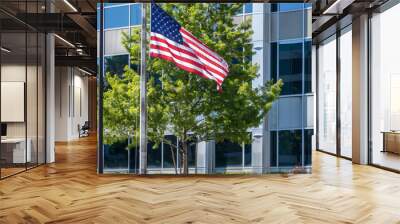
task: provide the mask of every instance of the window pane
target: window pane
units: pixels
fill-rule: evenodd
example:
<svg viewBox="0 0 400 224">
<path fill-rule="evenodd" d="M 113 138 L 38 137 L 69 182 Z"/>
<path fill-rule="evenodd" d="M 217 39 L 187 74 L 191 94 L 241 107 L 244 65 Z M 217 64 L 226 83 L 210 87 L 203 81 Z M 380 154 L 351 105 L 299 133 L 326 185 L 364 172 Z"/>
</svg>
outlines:
<svg viewBox="0 0 400 224">
<path fill-rule="evenodd" d="M 319 92 L 317 102 L 319 106 L 319 121 L 317 125 L 319 125 L 318 131 L 319 141 L 319 149 L 329 152 L 336 153 L 336 43 L 335 36 L 334 36 L 326 42 L 320 45 L 318 49 L 318 70 L 318 86 Z"/>
<path fill-rule="evenodd" d="M 253 4 L 251 3 L 246 3 L 244 6 L 244 12 L 247 13 L 252 13 L 253 9 Z"/>
<path fill-rule="evenodd" d="M 106 144 L 104 144 L 104 169 L 108 171 L 115 172 L 127 171 L 128 161 L 127 151 L 128 147 L 128 139 L 127 138 L 123 139 L 113 139 L 111 143 L 106 140 Z"/>
<path fill-rule="evenodd" d="M 271 75 L 271 79 L 275 81 L 277 81 L 277 67 L 278 63 L 277 56 L 277 43 L 271 43 Z"/>
<path fill-rule="evenodd" d="M 216 167 L 219 168 L 223 168 L 231 166 L 242 166 L 242 145 L 226 140 L 225 141 L 217 143 L 216 142 L 215 151 L 215 159 Z"/>
<path fill-rule="evenodd" d="M 306 166 L 312 164 L 312 137 L 314 132 L 313 129 L 305 129 L 304 132 L 304 162 Z"/>
<path fill-rule="evenodd" d="M 252 145 L 250 142 L 249 144 L 245 144 L 244 146 L 245 148 L 244 147 L 245 164 L 243 165 L 247 166 L 251 166 L 252 164 Z"/>
<path fill-rule="evenodd" d="M 295 94 L 302 94 L 302 55 L 303 49 L 302 43 L 296 43 L 292 44 L 279 44 L 279 77 L 283 80 L 284 84 L 282 90 L 282 95 Z"/>
<path fill-rule="evenodd" d="M 128 66 L 129 60 L 129 56 L 127 55 L 118 55 L 116 56 L 107 56 L 104 58 L 105 66 L 105 72 L 108 73 L 116 75 L 121 75 L 124 73 L 124 69 L 127 64 Z"/>
<path fill-rule="evenodd" d="M 154 143 L 150 142 L 149 142 L 147 146 L 147 150 L 148 150 L 147 154 L 148 166 L 150 168 L 161 168 L 161 144 L 158 145 L 158 147 L 154 148 Z"/>
<path fill-rule="evenodd" d="M 139 168 L 139 145 L 131 145 L 133 146 L 129 147 L 129 159 L 130 157 L 129 172 L 132 173 L 137 173 L 137 172 Z"/>
<path fill-rule="evenodd" d="M 277 12 L 278 10 L 278 3 L 272 3 L 271 6 L 271 12 Z"/>
<path fill-rule="evenodd" d="M 105 29 L 110 28 L 125 27 L 129 25 L 129 10 L 128 6 L 119 6 L 121 7 L 116 7 L 106 8 L 104 11 L 104 27 Z"/>
<path fill-rule="evenodd" d="M 194 142 L 190 142 L 188 148 L 188 166 L 191 167 L 195 167 L 196 163 L 196 143 Z"/>
<path fill-rule="evenodd" d="M 340 110 L 341 142 L 341 155 L 351 158 L 352 156 L 352 34 L 350 29 L 348 32 L 342 34 L 340 38 Z"/>
<path fill-rule="evenodd" d="M 123 5 L 127 3 L 104 3 L 104 7 L 113 6 Z"/>
<path fill-rule="evenodd" d="M 130 10 L 131 10 L 130 12 L 131 16 L 130 20 L 131 26 L 138 25 L 142 24 L 141 23 L 141 15 L 142 17 L 141 10 L 141 5 L 139 4 L 134 4 L 129 7 L 131 7 Z"/>
<path fill-rule="evenodd" d="M 271 155 L 270 159 L 270 163 L 271 167 L 276 167 L 277 165 L 277 131 L 271 131 L 270 134 L 270 155 Z"/>
<path fill-rule="evenodd" d="M 370 98 L 371 108 L 371 120 L 372 154 L 372 163 L 397 170 L 400 170 L 400 155 L 398 154 L 400 147 L 400 138 L 399 134 L 400 128 L 400 73 L 399 58 L 400 46 L 399 41 L 400 37 L 400 33 L 398 29 L 400 18 L 400 3 L 383 12 L 373 16 L 371 22 L 372 38 L 372 55 L 371 92 Z"/>
<path fill-rule="evenodd" d="M 279 131 L 279 166 L 301 166 L 302 164 L 302 131 L 300 130 L 289 130 L 287 131 Z"/>
<path fill-rule="evenodd" d="M 284 12 L 284 11 L 301 10 L 304 8 L 304 4 L 302 3 L 279 3 L 279 11 Z"/>
<path fill-rule="evenodd" d="M 165 168 L 174 168 L 174 159 L 176 164 L 177 160 L 177 153 L 176 148 L 177 140 L 176 136 L 172 135 L 168 135 L 164 137 L 175 146 L 171 146 L 169 143 L 165 142 L 163 144 L 163 157 L 164 155 L 163 166 Z"/>
<path fill-rule="evenodd" d="M 312 62 L 311 58 L 312 46 L 311 40 L 307 41 L 305 41 L 304 50 L 304 93 L 311 93 L 312 91 Z"/>
</svg>

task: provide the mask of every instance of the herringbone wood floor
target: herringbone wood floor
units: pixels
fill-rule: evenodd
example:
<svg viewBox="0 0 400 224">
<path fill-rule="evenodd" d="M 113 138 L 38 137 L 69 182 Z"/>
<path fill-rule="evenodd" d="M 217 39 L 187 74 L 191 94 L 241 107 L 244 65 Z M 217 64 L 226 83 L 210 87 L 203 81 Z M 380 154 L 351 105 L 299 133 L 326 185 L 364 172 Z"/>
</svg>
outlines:
<svg viewBox="0 0 400 224">
<path fill-rule="evenodd" d="M 381 170 L 373 167 L 353 165 L 348 161 L 317 152 L 313 156 L 313 173 L 309 175 L 220 176 L 176 177 L 144 177 L 117 175 L 97 176 L 96 171 L 96 142 L 94 138 L 87 138 L 80 141 L 57 145 L 57 163 L 43 166 L 4 180 L 0 182 L 0 223 L 211 223 L 385 223 L 400 223 L 400 175 Z"/>
</svg>

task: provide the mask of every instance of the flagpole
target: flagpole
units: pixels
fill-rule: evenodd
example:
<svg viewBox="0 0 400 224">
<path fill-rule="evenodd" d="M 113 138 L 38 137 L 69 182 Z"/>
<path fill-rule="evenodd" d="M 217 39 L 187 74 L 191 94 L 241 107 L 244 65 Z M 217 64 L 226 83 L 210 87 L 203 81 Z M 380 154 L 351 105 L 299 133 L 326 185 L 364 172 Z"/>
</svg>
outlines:
<svg viewBox="0 0 400 224">
<path fill-rule="evenodd" d="M 147 20 L 146 15 L 146 3 L 142 3 L 142 15 L 141 38 L 141 54 L 140 77 L 140 148 L 139 171 L 139 175 L 145 175 L 147 171 L 147 101 L 146 97 L 147 93 L 146 82 L 147 84 L 146 65 L 146 24 Z"/>
</svg>

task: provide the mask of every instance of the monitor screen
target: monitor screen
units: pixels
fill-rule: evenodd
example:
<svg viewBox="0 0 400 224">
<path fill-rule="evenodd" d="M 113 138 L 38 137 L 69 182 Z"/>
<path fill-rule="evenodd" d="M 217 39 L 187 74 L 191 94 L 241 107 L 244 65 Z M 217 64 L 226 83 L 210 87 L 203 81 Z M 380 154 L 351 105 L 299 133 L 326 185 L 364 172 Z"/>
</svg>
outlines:
<svg viewBox="0 0 400 224">
<path fill-rule="evenodd" d="M 3 123 L 1 123 L 1 136 L 7 136 L 7 124 Z"/>
</svg>

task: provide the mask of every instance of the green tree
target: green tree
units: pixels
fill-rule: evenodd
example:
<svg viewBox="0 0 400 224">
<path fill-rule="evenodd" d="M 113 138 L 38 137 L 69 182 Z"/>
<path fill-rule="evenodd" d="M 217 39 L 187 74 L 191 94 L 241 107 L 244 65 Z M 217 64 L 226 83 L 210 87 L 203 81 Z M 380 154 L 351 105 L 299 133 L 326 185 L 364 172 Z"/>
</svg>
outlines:
<svg viewBox="0 0 400 224">
<path fill-rule="evenodd" d="M 189 142 L 197 142 L 211 140 L 221 141 L 227 139 L 237 143 L 250 142 L 252 138 L 246 133 L 249 128 L 259 126 L 281 92 L 282 81 L 270 82 L 260 87 L 252 87 L 252 81 L 257 77 L 258 65 L 253 65 L 250 59 L 253 54 L 251 40 L 252 32 L 250 19 L 237 25 L 233 20 L 233 16 L 241 11 L 243 4 L 218 4 L 195 3 L 191 4 L 163 4 L 162 7 L 182 25 L 227 61 L 229 65 L 229 74 L 222 86 L 222 94 L 217 91 L 215 82 L 181 70 L 171 63 L 163 60 L 150 58 L 147 67 L 150 78 L 148 85 L 148 109 L 149 125 L 148 134 L 149 140 L 158 144 L 163 141 L 175 147 L 181 156 L 181 166 L 184 174 L 188 174 L 188 163 L 187 154 Z M 138 130 L 138 125 L 135 120 L 139 114 L 139 80 L 138 71 L 125 67 L 125 74 L 121 77 L 107 73 L 109 88 L 104 95 L 104 109 L 105 127 L 109 136 L 115 138 L 125 135 L 128 130 L 137 136 Z M 131 64 L 138 64 L 140 52 L 139 43 L 140 39 L 139 30 L 134 30 L 131 35 L 124 34 L 123 43 L 131 55 Z M 166 130 L 178 137 L 179 143 L 176 147 L 164 137 Z M 154 77 L 158 77 L 158 82 Z"/>
</svg>

